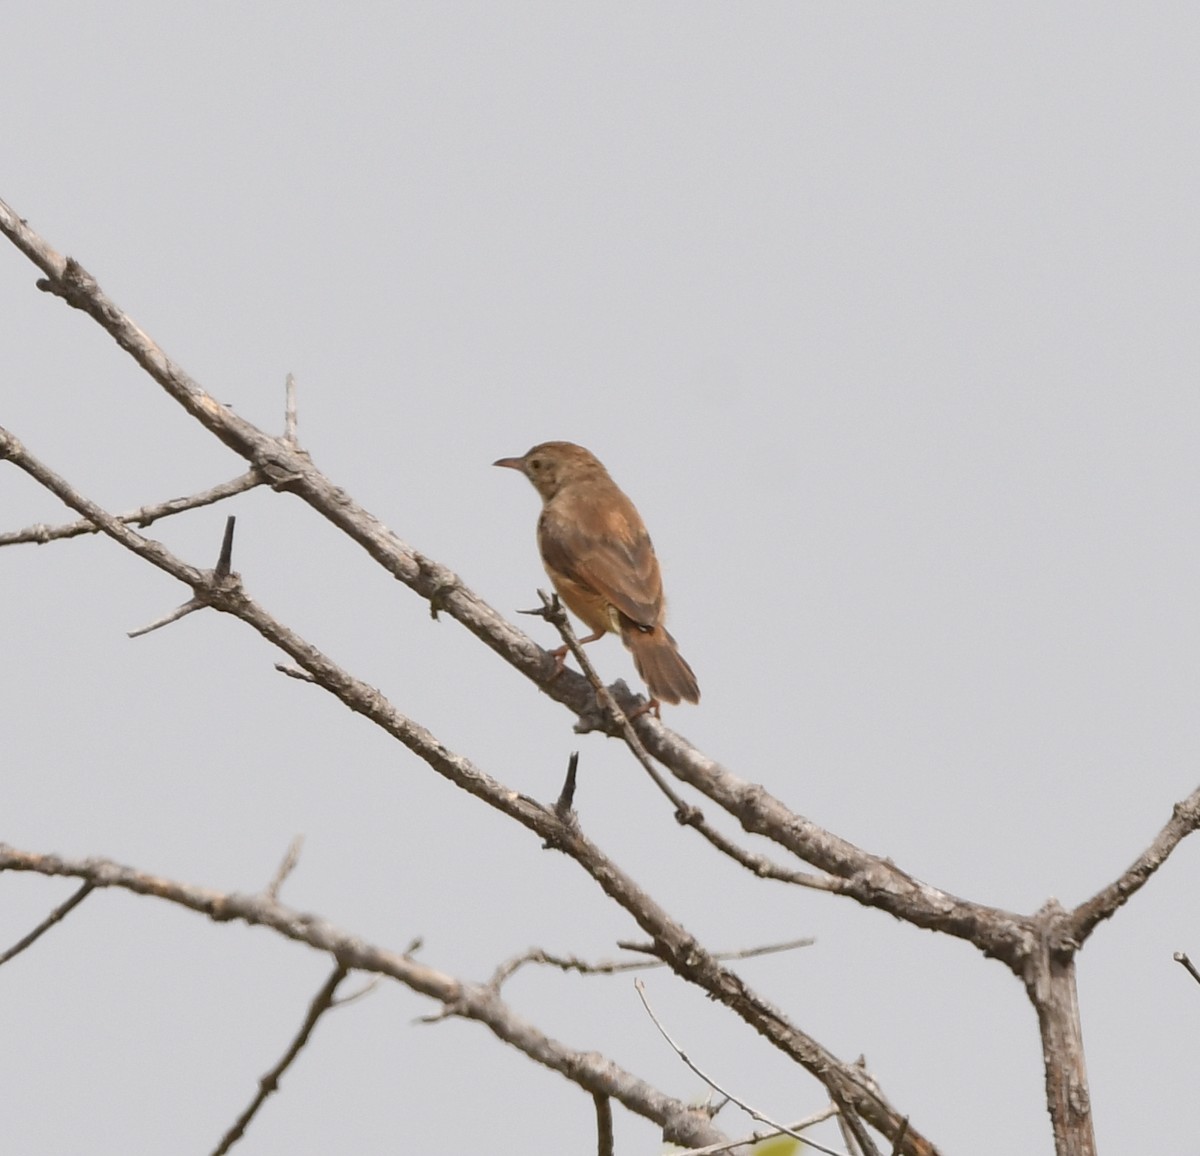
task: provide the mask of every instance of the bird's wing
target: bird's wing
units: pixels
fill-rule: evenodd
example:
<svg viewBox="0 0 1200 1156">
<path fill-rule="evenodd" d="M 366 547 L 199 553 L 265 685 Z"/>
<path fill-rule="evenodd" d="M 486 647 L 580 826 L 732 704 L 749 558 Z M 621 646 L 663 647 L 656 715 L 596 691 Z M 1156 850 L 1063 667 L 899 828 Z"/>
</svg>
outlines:
<svg viewBox="0 0 1200 1156">
<path fill-rule="evenodd" d="M 548 571 L 559 571 L 572 582 L 599 595 L 636 624 L 650 626 L 657 624 L 661 616 L 663 596 L 660 571 L 650 538 L 632 504 L 626 499 L 620 503 L 607 502 L 603 510 L 574 511 L 585 516 L 565 517 L 551 505 L 545 509 L 539 522 L 539 546 Z"/>
</svg>

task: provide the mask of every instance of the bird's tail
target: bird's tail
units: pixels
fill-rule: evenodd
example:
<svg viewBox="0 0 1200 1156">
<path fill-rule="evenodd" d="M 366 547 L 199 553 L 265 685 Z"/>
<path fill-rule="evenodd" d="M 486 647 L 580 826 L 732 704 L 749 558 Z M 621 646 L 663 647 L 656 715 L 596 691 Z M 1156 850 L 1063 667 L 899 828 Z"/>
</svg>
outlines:
<svg viewBox="0 0 1200 1156">
<path fill-rule="evenodd" d="M 621 624 L 622 640 L 632 654 L 636 670 L 655 700 L 675 705 L 682 700 L 697 704 L 700 696 L 697 680 L 689 665 L 680 654 L 674 639 L 662 625 L 646 629 L 623 618 Z"/>
</svg>

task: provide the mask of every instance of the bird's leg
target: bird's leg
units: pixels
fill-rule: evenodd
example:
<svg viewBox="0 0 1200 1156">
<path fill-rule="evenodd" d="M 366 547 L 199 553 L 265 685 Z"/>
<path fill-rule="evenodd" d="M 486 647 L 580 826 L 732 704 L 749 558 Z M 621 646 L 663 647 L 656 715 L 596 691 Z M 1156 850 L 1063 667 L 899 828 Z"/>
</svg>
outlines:
<svg viewBox="0 0 1200 1156">
<path fill-rule="evenodd" d="M 566 657 L 570 648 L 565 644 L 548 653 L 555 659 L 556 666 L 555 670 L 548 681 L 553 681 L 561 674 L 565 666 Z M 586 637 L 578 639 L 580 646 L 585 645 L 598 640 L 606 634 L 607 630 L 600 630 Z"/>
</svg>

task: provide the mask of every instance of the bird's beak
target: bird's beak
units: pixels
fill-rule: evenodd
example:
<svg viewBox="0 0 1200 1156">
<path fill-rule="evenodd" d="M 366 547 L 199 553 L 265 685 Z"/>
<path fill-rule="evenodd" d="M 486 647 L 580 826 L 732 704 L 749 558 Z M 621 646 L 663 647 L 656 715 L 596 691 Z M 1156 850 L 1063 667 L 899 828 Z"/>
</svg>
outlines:
<svg viewBox="0 0 1200 1156">
<path fill-rule="evenodd" d="M 510 457 L 496 460 L 493 464 L 495 466 L 515 469 L 519 471 L 523 471 L 524 465 L 524 459 L 519 457 Z"/>
</svg>

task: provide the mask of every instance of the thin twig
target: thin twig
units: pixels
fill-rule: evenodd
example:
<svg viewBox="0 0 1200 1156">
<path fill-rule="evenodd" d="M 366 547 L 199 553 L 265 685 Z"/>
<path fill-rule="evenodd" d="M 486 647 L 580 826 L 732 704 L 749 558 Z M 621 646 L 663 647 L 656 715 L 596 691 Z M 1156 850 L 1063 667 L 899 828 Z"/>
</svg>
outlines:
<svg viewBox="0 0 1200 1156">
<path fill-rule="evenodd" d="M 265 891 L 266 896 L 274 901 L 278 900 L 281 887 L 297 866 L 304 841 L 303 834 L 297 834 L 292 840 L 275 873 Z"/>
<path fill-rule="evenodd" d="M 644 983 L 639 979 L 634 979 L 635 988 L 647 1013 L 663 1037 L 687 1067 L 710 1087 L 738 1106 L 755 1120 L 766 1125 L 778 1133 L 800 1140 L 815 1150 L 825 1153 L 829 1156 L 842 1156 L 831 1149 L 826 1148 L 764 1114 L 720 1085 L 695 1064 L 680 1045 L 672 1038 L 654 1012 L 646 996 Z"/>
<path fill-rule="evenodd" d="M 1192 962 L 1187 954 L 1183 952 L 1174 952 L 1173 959 L 1184 967 L 1197 983 L 1200 983 L 1200 972 Z"/>
<path fill-rule="evenodd" d="M 259 1090 L 251 1103 L 225 1135 L 212 1156 L 224 1156 L 243 1135 L 248 1126 L 269 1095 L 277 1091 L 280 1078 L 306 1044 L 319 1018 L 334 1006 L 334 993 L 348 973 L 346 967 L 339 963 L 334 969 L 311 1003 L 301 1028 L 280 1061 L 259 1081 Z"/>
<path fill-rule="evenodd" d="M 293 374 L 289 372 L 286 377 L 285 390 L 285 425 L 284 442 L 293 448 L 298 445 L 297 432 L 296 382 Z"/>
<path fill-rule="evenodd" d="M 358 1001 L 365 997 L 375 990 L 381 984 L 381 976 L 375 975 L 364 984 L 359 990 L 342 997 L 336 998 L 333 1002 L 334 1007 L 341 1007 Z"/>
<path fill-rule="evenodd" d="M 681 1152 L 677 1156 L 715 1156 L 733 1149 L 755 1144 L 782 1135 L 793 1135 L 838 1115 L 838 1109 L 832 1104 L 820 1111 L 788 1125 L 788 1133 L 783 1133 L 772 1129 L 753 1133 L 750 1136 Z M 811 1145 L 811 1141 L 807 1139 L 801 1142 Z"/>
<path fill-rule="evenodd" d="M 197 598 L 192 598 L 164 616 L 142 627 L 127 632 L 127 638 L 134 639 L 140 637 L 157 630 L 205 607 L 207 603 Z"/>
<path fill-rule="evenodd" d="M 534 948 L 502 964 L 488 981 L 489 985 L 499 987 L 526 964 L 539 964 L 582 975 L 612 975 L 665 967 L 666 963 L 660 958 L 632 960 L 606 960 L 592 963 L 573 956 L 560 956 Z M 810 937 L 786 942 L 728 952 L 712 952 L 712 958 L 720 962 L 748 959 L 810 946 L 816 941 Z"/>
<path fill-rule="evenodd" d="M 145 506 L 117 517 L 123 523 L 144 528 L 158 520 L 189 510 L 213 504 L 264 484 L 265 479 L 255 470 L 251 470 L 236 478 L 194 495 Z M 0 534 L 0 547 L 26 543 L 41 544 L 99 532 L 99 527 L 88 519 L 82 518 L 75 521 L 55 526 L 36 524 L 17 531 Z"/>
<path fill-rule="evenodd" d="M 695 829 L 717 849 L 760 877 L 773 879 L 824 891 L 837 892 L 844 888 L 843 881 L 833 877 L 786 870 L 766 858 L 744 849 L 710 825 L 700 809 L 684 800 L 668 783 L 647 751 L 628 716 L 619 707 L 609 689 L 603 682 L 578 638 L 558 597 L 538 589 L 543 609 L 524 612 L 543 617 L 557 628 L 564 642 L 576 659 L 602 706 L 614 721 L 631 752 L 658 788 L 673 803 L 677 823 Z"/>
<path fill-rule="evenodd" d="M 89 881 L 82 884 L 75 893 L 55 909 L 39 924 L 30 932 L 0 956 L 0 965 L 3 965 L 29 947 L 47 931 L 61 921 L 95 889 L 95 884 Z"/>
</svg>

